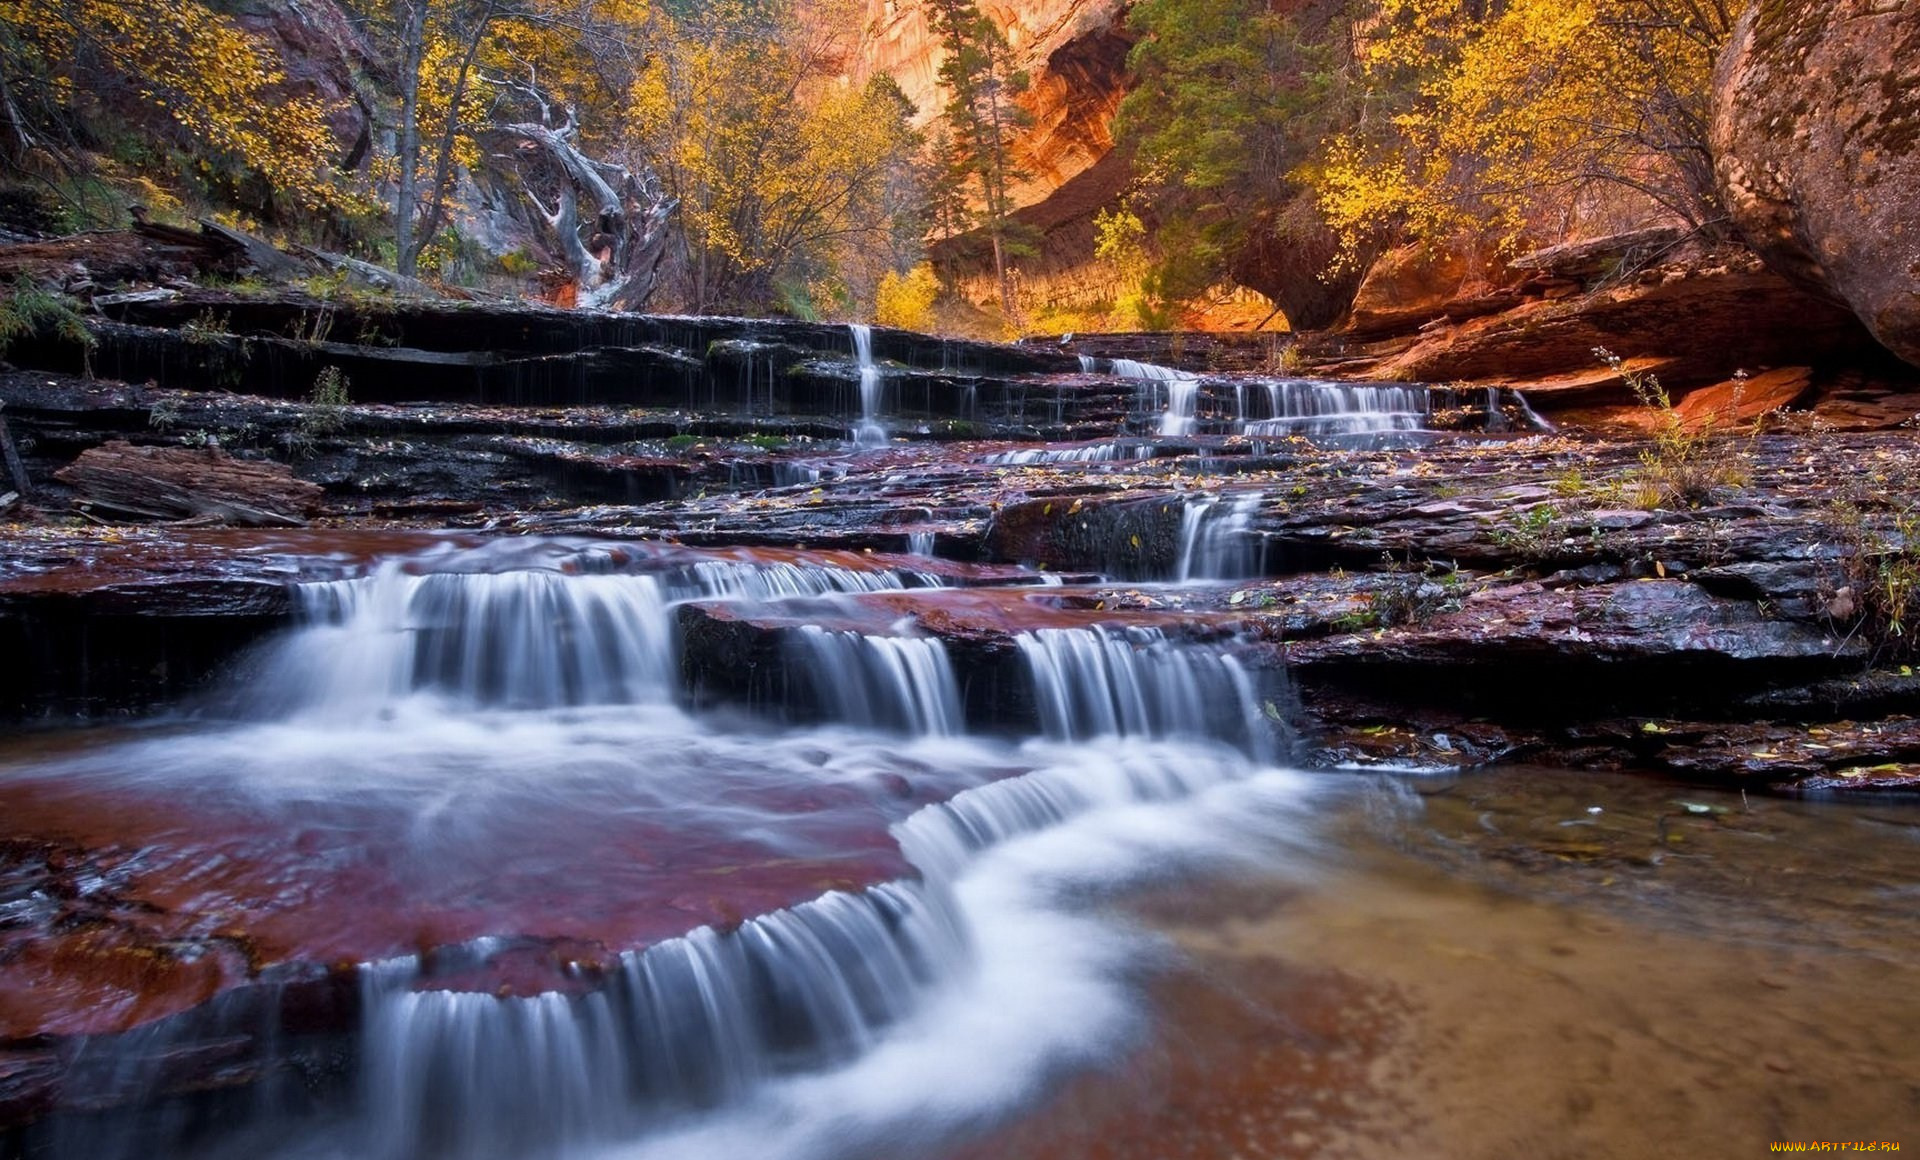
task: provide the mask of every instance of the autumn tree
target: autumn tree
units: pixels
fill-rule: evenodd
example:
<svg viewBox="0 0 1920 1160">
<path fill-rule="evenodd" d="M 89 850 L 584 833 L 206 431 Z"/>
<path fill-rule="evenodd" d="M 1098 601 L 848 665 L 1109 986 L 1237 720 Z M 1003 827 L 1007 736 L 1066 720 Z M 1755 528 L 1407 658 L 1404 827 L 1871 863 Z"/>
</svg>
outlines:
<svg viewBox="0 0 1920 1160">
<path fill-rule="evenodd" d="M 630 101 L 631 147 L 677 204 L 674 284 L 681 307 L 694 311 L 788 309 L 806 314 L 845 297 L 839 266 L 849 248 L 889 250 L 898 244 L 896 224 L 917 196 L 899 185 L 921 144 L 908 125 L 912 109 L 886 77 L 858 87 L 842 81 L 852 47 L 852 3 L 816 4 L 803 13 L 784 0 L 719 0 L 659 14 L 652 51 L 633 87 Z"/>
<path fill-rule="evenodd" d="M 331 166 L 333 148 L 323 109 L 313 100 L 289 99 L 275 89 L 284 77 L 266 49 L 225 14 L 197 0 L 0 0 L 0 156 L 15 173 L 39 173 L 62 193 L 90 168 L 90 157 L 152 134 L 152 143 L 194 160 L 183 165 L 185 177 L 241 195 L 262 212 L 330 209 L 352 201 L 355 192 Z"/>
<path fill-rule="evenodd" d="M 1324 210 L 1349 240 L 1387 227 L 1430 239 L 1492 229 L 1508 248 L 1658 215 L 1712 230 L 1721 219 L 1706 138 L 1712 69 L 1737 13 L 1725 0 L 1468 0 L 1380 0 L 1381 13 L 1360 50 L 1373 117 L 1330 140 L 1317 173 Z"/>
<path fill-rule="evenodd" d="M 1001 29 L 970 0 L 923 0 L 931 27 L 944 53 L 938 76 L 947 96 L 940 163 L 943 188 L 949 191 L 940 216 L 951 227 L 980 229 L 990 242 L 1002 312 L 1010 319 L 1018 312 L 1008 260 L 1025 243 L 1013 221 L 1013 186 L 1024 177 L 1013 159 L 1013 140 L 1032 118 L 1015 101 L 1029 85 L 1028 75 L 1018 69 L 1011 47 Z M 957 195 L 970 185 L 978 189 L 978 201 L 968 204 Z"/>
</svg>

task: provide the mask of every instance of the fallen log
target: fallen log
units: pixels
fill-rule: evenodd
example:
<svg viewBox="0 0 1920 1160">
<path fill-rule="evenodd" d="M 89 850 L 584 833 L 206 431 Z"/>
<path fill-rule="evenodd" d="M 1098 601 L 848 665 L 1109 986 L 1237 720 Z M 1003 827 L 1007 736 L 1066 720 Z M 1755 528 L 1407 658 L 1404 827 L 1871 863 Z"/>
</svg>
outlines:
<svg viewBox="0 0 1920 1160">
<path fill-rule="evenodd" d="M 78 491 L 83 508 L 127 519 L 188 520 L 250 526 L 299 526 L 320 507 L 323 488 L 295 477 L 288 465 L 237 459 L 216 448 L 136 447 L 121 440 L 86 451 L 73 463 L 55 473 L 55 478 Z"/>
</svg>

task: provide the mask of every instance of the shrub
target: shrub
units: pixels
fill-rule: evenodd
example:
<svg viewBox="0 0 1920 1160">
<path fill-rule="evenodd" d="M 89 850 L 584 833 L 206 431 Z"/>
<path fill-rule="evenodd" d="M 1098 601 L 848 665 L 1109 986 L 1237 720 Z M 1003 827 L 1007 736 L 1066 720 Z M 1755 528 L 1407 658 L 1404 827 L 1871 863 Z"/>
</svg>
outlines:
<svg viewBox="0 0 1920 1160">
<path fill-rule="evenodd" d="M 335 433 L 344 428 L 346 421 L 345 408 L 350 404 L 349 391 L 350 379 L 336 366 L 327 366 L 319 372 L 301 420 L 301 433 L 309 438 L 316 436 Z"/>
<path fill-rule="evenodd" d="M 879 324 L 924 332 L 932 327 L 933 307 L 942 288 L 931 264 L 922 262 L 904 275 L 889 270 L 881 279 L 876 294 L 876 320 Z"/>
<path fill-rule="evenodd" d="M 1672 507 L 1696 507 L 1709 501 L 1718 489 L 1744 485 L 1751 477 L 1749 448 L 1716 432 L 1710 423 L 1697 428 L 1688 426 L 1655 375 L 1628 370 L 1621 358 L 1605 348 L 1596 348 L 1593 354 L 1616 373 L 1653 417 L 1653 445 L 1641 453 L 1638 467 L 1621 482 L 1622 500 L 1644 510 Z"/>
</svg>

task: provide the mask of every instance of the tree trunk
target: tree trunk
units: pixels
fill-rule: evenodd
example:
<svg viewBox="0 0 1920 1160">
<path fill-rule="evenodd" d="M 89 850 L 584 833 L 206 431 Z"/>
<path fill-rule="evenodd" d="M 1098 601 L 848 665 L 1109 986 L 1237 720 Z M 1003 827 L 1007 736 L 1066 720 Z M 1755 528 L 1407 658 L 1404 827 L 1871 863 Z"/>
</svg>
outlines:
<svg viewBox="0 0 1920 1160">
<path fill-rule="evenodd" d="M 414 274 L 417 255 L 414 233 L 418 208 L 417 172 L 419 148 L 419 99 L 420 73 L 423 62 L 427 0 L 396 0 L 400 7 L 397 22 L 401 30 L 401 58 L 402 109 L 397 150 L 399 169 L 395 208 L 396 269 L 401 275 L 410 277 Z"/>
<path fill-rule="evenodd" d="M 570 121 L 560 129 L 533 122 L 500 126 L 500 131 L 538 146 L 556 168 L 558 187 L 551 210 L 530 187 L 525 195 L 549 227 L 575 278 L 578 306 L 630 310 L 642 308 L 653 293 L 668 241 L 666 225 L 676 203 L 665 195 L 653 173 L 638 174 L 585 156 L 573 142 L 575 128 Z M 601 241 L 600 250 L 590 250 L 582 236 L 583 228 Z M 580 210 L 583 201 L 594 208 L 592 219 L 583 223 Z"/>
</svg>

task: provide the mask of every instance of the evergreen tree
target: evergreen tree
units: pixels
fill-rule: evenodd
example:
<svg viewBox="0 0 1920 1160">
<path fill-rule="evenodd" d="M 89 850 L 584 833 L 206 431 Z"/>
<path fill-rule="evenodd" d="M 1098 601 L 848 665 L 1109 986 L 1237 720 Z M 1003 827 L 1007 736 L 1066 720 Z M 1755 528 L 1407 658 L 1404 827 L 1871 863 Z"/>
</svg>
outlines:
<svg viewBox="0 0 1920 1160">
<path fill-rule="evenodd" d="M 1329 0 L 1282 14 L 1265 0 L 1139 0 L 1129 15 L 1130 27 L 1141 36 L 1128 61 L 1139 80 L 1121 105 L 1115 134 L 1135 151 L 1136 199 L 1155 226 L 1161 261 L 1155 273 L 1158 293 L 1172 300 L 1186 299 L 1228 277 L 1281 301 L 1294 325 L 1325 325 L 1345 309 L 1346 292 L 1319 279 L 1336 254 L 1337 242 L 1322 222 L 1300 171 L 1323 137 L 1357 117 L 1350 98 L 1352 3 Z"/>
<path fill-rule="evenodd" d="M 979 210 L 971 213 L 951 202 L 936 206 L 936 216 L 953 223 L 956 218 L 984 232 L 990 241 L 1003 313 L 1010 319 L 1017 313 L 1008 260 L 1021 246 L 1012 218 L 1012 186 L 1024 177 L 1012 159 L 1012 142 L 1019 131 L 1030 123 L 1030 116 L 1014 100 L 1029 84 L 1029 76 L 1016 68 L 1011 47 L 1001 30 L 970 0 L 923 0 L 932 28 L 946 52 L 938 76 L 949 95 L 944 114 L 947 125 L 942 163 L 950 192 L 975 182 L 980 192 Z"/>
</svg>

